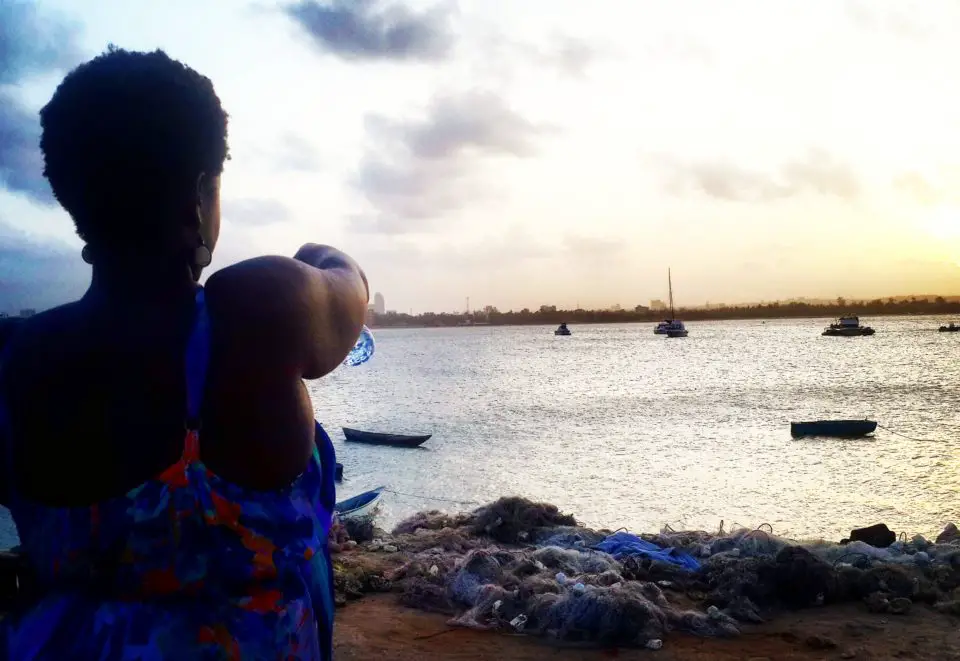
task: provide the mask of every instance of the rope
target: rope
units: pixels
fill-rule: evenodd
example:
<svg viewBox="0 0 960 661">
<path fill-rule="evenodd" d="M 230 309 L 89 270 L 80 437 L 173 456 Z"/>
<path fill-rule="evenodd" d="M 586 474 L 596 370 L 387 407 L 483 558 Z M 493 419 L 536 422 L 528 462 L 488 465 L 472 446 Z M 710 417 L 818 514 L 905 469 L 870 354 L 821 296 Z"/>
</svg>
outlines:
<svg viewBox="0 0 960 661">
<path fill-rule="evenodd" d="M 879 428 L 902 438 L 916 442 L 938 442 L 930 439 L 920 439 L 911 437 L 898 432 L 888 428 L 882 425 L 878 424 L 878 428 Z"/>
<path fill-rule="evenodd" d="M 420 499 L 423 499 L 462 505 L 480 505 L 481 503 L 474 501 L 461 501 L 415 494 L 401 492 L 391 489 L 383 489 L 383 491 L 397 495 Z"/>
</svg>

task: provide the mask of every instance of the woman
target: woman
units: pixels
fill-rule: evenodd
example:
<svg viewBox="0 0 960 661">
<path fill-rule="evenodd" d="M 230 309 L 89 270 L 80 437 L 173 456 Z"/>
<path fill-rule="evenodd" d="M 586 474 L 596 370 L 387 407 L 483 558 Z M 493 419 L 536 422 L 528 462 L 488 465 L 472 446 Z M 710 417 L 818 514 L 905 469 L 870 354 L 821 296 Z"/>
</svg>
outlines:
<svg viewBox="0 0 960 661">
<path fill-rule="evenodd" d="M 368 294 L 365 276 L 351 258 L 327 246 L 305 245 L 293 259 L 261 256 L 212 274 L 204 290 L 196 284 L 219 235 L 219 179 L 227 153 L 227 118 L 209 80 L 159 51 L 146 54 L 113 49 L 69 73 L 41 113 L 45 175 L 85 244 L 82 257 L 92 265 L 92 284 L 82 299 L 26 320 L 0 359 L 1 501 L 11 509 L 30 571 L 20 584 L 33 586 L 1 625 L 9 659 L 330 659 L 332 646 L 332 575 L 325 541 L 332 517 L 334 456 L 330 440 L 313 418 L 313 408 L 302 380 L 321 377 L 341 363 L 361 330 Z"/>
</svg>

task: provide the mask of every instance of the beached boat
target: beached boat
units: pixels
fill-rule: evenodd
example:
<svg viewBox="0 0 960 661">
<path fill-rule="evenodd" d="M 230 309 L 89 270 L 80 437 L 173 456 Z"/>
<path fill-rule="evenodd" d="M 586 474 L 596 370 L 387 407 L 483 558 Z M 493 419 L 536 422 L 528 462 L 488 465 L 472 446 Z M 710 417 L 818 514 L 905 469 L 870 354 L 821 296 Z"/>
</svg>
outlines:
<svg viewBox="0 0 960 661">
<path fill-rule="evenodd" d="M 568 328 L 566 323 L 561 323 L 559 327 L 554 331 L 554 335 L 559 336 L 569 336 L 573 334 Z"/>
<path fill-rule="evenodd" d="M 816 436 L 825 437 L 854 438 L 866 436 L 876 431 L 878 422 L 865 419 L 861 420 L 826 420 L 803 422 L 791 422 L 791 436 L 796 437 Z"/>
<path fill-rule="evenodd" d="M 342 428 L 346 441 L 378 445 L 385 445 L 408 448 L 418 447 L 427 440 L 431 438 L 431 434 L 423 435 L 405 435 L 370 432 L 346 428 Z"/>
<path fill-rule="evenodd" d="M 829 325 L 822 333 L 823 336 L 853 337 L 864 336 L 871 336 L 875 334 L 875 330 L 873 328 L 861 325 L 858 316 L 840 317 L 837 321 Z"/>
<path fill-rule="evenodd" d="M 342 520 L 350 518 L 358 518 L 371 515 L 379 504 L 382 497 L 382 492 L 386 487 L 381 486 L 335 504 L 334 509 L 336 516 Z"/>
<path fill-rule="evenodd" d="M 671 269 L 668 269 L 668 283 L 669 295 L 670 317 L 667 319 L 658 323 L 654 330 L 654 334 L 664 335 L 670 338 L 682 338 L 688 336 L 688 332 L 683 322 L 675 318 L 674 301 L 672 287 L 672 274 Z"/>
<path fill-rule="evenodd" d="M 952 322 L 948 325 L 939 327 L 939 332 L 960 332 L 960 324 L 956 324 Z"/>
</svg>

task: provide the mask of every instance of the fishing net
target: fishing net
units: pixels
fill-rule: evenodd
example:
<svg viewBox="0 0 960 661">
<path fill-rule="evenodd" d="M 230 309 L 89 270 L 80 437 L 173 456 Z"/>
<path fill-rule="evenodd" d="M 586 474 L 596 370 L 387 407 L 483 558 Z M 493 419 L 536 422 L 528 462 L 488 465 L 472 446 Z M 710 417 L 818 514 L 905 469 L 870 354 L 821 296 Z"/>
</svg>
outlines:
<svg viewBox="0 0 960 661">
<path fill-rule="evenodd" d="M 641 536 L 584 528 L 552 505 L 507 497 L 468 514 L 450 515 L 436 510 L 415 515 L 398 525 L 391 538 L 378 541 L 398 549 L 391 566 L 368 572 L 377 578 L 348 576 L 340 580 L 344 589 L 359 592 L 392 588 L 408 606 L 449 615 L 452 625 L 542 635 L 569 642 L 657 647 L 664 636 L 675 630 L 710 637 L 737 636 L 740 623 L 763 622 L 781 609 L 815 608 L 830 603 L 862 601 L 870 611 L 894 614 L 907 613 L 914 602 L 930 603 L 943 612 L 960 614 L 960 537 L 948 529 L 937 544 L 918 536 L 878 548 L 859 540 L 840 545 L 822 541 L 800 543 L 777 536 L 769 526 L 715 532 L 662 530 L 659 534 Z"/>
</svg>

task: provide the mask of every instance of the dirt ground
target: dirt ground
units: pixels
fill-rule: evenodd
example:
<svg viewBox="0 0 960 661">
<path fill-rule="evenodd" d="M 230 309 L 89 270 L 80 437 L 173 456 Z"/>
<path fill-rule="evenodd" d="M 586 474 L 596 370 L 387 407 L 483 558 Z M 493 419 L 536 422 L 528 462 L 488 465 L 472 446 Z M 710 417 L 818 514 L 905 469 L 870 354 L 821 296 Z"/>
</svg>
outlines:
<svg viewBox="0 0 960 661">
<path fill-rule="evenodd" d="M 373 659 L 396 661 L 466 660 L 523 661 L 538 659 L 576 660 L 609 659 L 656 659 L 664 661 L 804 661 L 844 659 L 861 660 L 910 659 L 924 661 L 960 661 L 960 620 L 918 606 L 909 614 L 901 616 L 872 615 L 859 603 L 783 614 L 769 624 L 743 628 L 743 636 L 729 640 L 703 639 L 681 634 L 670 634 L 660 651 L 632 650 L 603 650 L 560 646 L 539 638 L 449 627 L 444 616 L 425 613 L 399 605 L 395 594 L 368 595 L 338 611 L 335 635 L 335 658 L 339 661 L 367 661 Z"/>
</svg>

